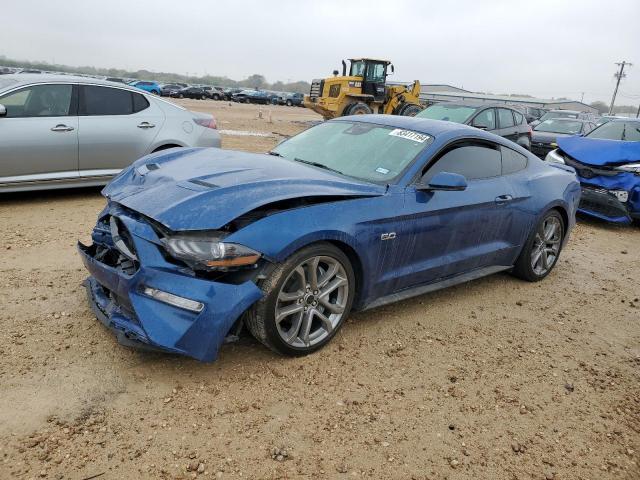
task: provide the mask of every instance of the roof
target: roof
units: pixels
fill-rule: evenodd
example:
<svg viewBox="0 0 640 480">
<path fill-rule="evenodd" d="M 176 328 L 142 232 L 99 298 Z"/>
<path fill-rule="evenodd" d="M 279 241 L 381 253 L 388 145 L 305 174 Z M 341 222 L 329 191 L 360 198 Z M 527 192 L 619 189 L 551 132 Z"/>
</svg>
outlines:
<svg viewBox="0 0 640 480">
<path fill-rule="evenodd" d="M 115 86 L 121 88 L 129 89 L 138 93 L 144 93 L 144 91 L 119 82 L 113 82 L 96 78 L 67 75 L 47 74 L 9 74 L 0 76 L 1 84 L 5 84 L 1 89 L 16 87 L 14 86 L 42 83 L 73 83 Z M 6 86 L 5 80 L 15 80 Z"/>
<path fill-rule="evenodd" d="M 555 105 L 572 104 L 576 104 L 584 106 L 586 112 L 594 112 L 595 108 L 582 102 L 575 100 L 544 99 L 532 97 L 510 96 L 468 92 L 448 91 L 425 91 L 424 86 L 420 95 L 423 98 L 438 97 L 444 100 L 444 98 L 468 100 L 473 99 L 511 103 L 534 104 L 549 107 Z"/>
<path fill-rule="evenodd" d="M 494 102 L 485 102 L 463 101 L 448 101 L 437 104 L 440 105 L 467 106 L 472 107 L 497 108 L 506 108 L 517 109 L 513 106 L 502 103 Z"/>
<path fill-rule="evenodd" d="M 389 60 L 383 59 L 378 59 L 366 57 L 360 57 L 356 58 L 349 58 L 348 60 L 354 62 L 352 61 L 367 60 L 378 62 L 380 62 L 393 63 Z"/>
</svg>

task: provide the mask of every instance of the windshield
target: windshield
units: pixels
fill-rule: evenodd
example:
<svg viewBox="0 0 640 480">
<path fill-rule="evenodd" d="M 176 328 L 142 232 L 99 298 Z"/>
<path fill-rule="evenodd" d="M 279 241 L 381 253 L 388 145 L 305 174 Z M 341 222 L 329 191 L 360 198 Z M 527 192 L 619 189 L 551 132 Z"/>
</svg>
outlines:
<svg viewBox="0 0 640 480">
<path fill-rule="evenodd" d="M 336 171 L 345 175 L 359 179 L 376 183 L 385 183 L 398 176 L 433 139 L 430 135 L 402 129 L 365 123 L 336 121 L 321 124 L 302 132 L 276 147 L 271 153 L 291 160 L 309 164 L 314 164 L 318 167 Z"/>
<path fill-rule="evenodd" d="M 457 105 L 451 105 L 438 104 L 427 107 L 415 116 L 419 117 L 437 120 L 444 120 L 459 123 L 464 123 L 477 111 L 478 107 L 474 107 Z"/>
<path fill-rule="evenodd" d="M 549 119 L 558 118 L 578 118 L 578 115 L 576 113 L 564 112 L 549 112 L 545 114 L 540 118 L 541 122 Z"/>
<path fill-rule="evenodd" d="M 544 121 L 536 126 L 534 130 L 542 132 L 556 133 L 565 134 L 575 134 L 580 133 L 582 126 L 582 122 L 576 121 L 567 120 L 559 119 L 550 119 Z"/>
<path fill-rule="evenodd" d="M 365 62 L 363 61 L 355 61 L 351 63 L 350 76 L 364 76 Z"/>
<path fill-rule="evenodd" d="M 595 129 L 587 135 L 590 138 L 614 140 L 633 141 L 640 141 L 640 122 L 627 121 L 610 121 L 603 124 Z"/>
</svg>

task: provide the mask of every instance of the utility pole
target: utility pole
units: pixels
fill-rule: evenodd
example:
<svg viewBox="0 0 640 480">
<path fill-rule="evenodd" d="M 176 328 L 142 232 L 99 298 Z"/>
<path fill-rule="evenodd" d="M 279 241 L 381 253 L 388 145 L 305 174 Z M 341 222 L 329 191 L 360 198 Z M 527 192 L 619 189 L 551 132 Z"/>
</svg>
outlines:
<svg viewBox="0 0 640 480">
<path fill-rule="evenodd" d="M 640 116 L 640 104 L 639 106 L 636 114 L 636 118 L 639 118 Z"/>
<path fill-rule="evenodd" d="M 632 66 L 632 64 L 625 61 L 615 63 L 619 66 L 619 71 L 614 74 L 617 80 L 613 95 L 609 111 L 609 115 L 612 115 L 613 113 L 614 104 L 617 93 L 621 79 L 626 76 L 624 73 L 625 66 Z"/>
</svg>

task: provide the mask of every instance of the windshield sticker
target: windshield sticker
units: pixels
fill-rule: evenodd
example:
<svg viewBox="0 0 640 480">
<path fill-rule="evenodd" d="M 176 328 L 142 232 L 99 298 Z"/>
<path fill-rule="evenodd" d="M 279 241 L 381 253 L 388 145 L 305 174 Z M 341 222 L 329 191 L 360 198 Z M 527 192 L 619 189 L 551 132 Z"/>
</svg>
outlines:
<svg viewBox="0 0 640 480">
<path fill-rule="evenodd" d="M 385 168 L 381 167 L 379 167 L 375 170 L 377 173 L 384 174 L 388 174 L 389 172 L 389 170 Z"/>
<path fill-rule="evenodd" d="M 408 130 L 398 129 L 393 129 L 389 134 L 389 135 L 398 137 L 418 142 L 423 143 L 430 138 L 428 134 L 423 134 Z"/>
</svg>

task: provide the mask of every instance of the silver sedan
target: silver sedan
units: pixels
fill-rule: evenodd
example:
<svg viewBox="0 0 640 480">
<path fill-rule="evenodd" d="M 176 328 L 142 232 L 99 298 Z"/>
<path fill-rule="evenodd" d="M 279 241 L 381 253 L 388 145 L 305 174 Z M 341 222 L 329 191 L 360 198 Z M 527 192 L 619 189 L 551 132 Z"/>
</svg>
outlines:
<svg viewBox="0 0 640 480">
<path fill-rule="evenodd" d="M 190 111 L 151 94 L 119 84 L 88 78 L 57 75 L 12 74 L 0 76 L 0 192 L 101 185 L 105 184 L 122 169 L 144 155 L 160 150 L 177 147 L 220 147 L 220 138 L 213 116 Z"/>
</svg>

